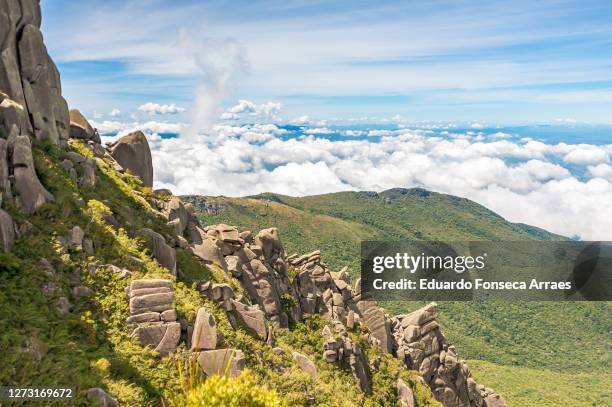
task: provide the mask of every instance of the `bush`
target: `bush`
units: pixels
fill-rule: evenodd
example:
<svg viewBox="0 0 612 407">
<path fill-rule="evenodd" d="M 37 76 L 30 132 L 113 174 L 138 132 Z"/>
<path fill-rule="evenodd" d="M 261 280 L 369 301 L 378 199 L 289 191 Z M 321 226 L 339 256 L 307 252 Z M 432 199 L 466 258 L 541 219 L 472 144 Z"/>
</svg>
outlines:
<svg viewBox="0 0 612 407">
<path fill-rule="evenodd" d="M 186 407 L 198 407 L 202 406 L 211 407 L 215 406 L 232 407 L 267 407 L 284 406 L 287 404 L 276 392 L 258 384 L 252 374 L 247 370 L 236 377 L 231 377 L 216 375 L 210 377 L 200 384 L 188 390 L 182 403 L 177 404 Z"/>
</svg>

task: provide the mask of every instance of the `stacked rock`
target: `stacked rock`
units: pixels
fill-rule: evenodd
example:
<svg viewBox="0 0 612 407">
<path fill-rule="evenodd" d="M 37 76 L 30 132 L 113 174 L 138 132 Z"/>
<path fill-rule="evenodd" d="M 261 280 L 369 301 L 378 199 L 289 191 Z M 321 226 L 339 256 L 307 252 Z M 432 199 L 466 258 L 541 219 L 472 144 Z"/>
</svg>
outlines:
<svg viewBox="0 0 612 407">
<path fill-rule="evenodd" d="M 217 283 L 205 282 L 200 285 L 199 290 L 202 295 L 213 301 L 222 302 L 225 310 L 229 311 L 233 310 L 232 300 L 236 298 L 234 291 L 228 284 L 221 283 Z"/>
<path fill-rule="evenodd" d="M 437 323 L 437 305 L 432 303 L 407 315 L 399 315 L 393 318 L 394 335 L 397 345 L 397 357 L 402 360 L 409 369 L 416 370 L 433 391 L 435 397 L 446 407 L 478 407 L 505 406 L 505 401 L 492 390 L 480 385 L 472 378 L 467 364 L 458 358 L 455 347 L 448 344 Z"/>
<path fill-rule="evenodd" d="M 171 281 L 162 279 L 153 279 L 151 280 L 135 280 L 131 282 L 129 290 L 130 302 L 130 316 L 127 321 L 128 327 L 143 346 L 150 346 L 162 356 L 171 353 L 176 349 L 181 333 L 181 325 L 176 321 L 177 317 L 176 311 L 171 307 L 174 299 Z"/>
<path fill-rule="evenodd" d="M 352 342 L 345 332 L 340 332 L 340 336 L 334 337 L 330 328 L 326 325 L 321 334 L 327 339 L 323 346 L 324 351 L 323 355 L 325 360 L 329 363 L 339 362 L 343 359 L 347 359 L 353 375 L 355 379 L 359 384 L 362 391 L 367 394 L 371 393 L 371 385 L 368 374 L 368 365 L 364 354 L 359 345 Z"/>
</svg>

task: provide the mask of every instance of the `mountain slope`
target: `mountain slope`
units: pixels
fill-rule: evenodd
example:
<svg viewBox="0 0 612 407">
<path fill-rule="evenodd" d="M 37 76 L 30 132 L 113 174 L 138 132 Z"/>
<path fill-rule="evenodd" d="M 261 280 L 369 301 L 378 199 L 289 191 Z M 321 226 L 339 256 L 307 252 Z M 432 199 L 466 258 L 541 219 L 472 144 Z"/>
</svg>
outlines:
<svg viewBox="0 0 612 407">
<path fill-rule="evenodd" d="M 359 269 L 359 241 L 364 239 L 529 240 L 556 240 L 565 238 L 528 225 L 510 223 L 482 206 L 468 200 L 417 189 L 408 190 L 394 189 L 379 194 L 364 192 L 346 192 L 297 198 L 274 194 L 263 194 L 252 197 L 240 198 L 187 196 L 185 200 L 193 203 L 204 223 L 223 222 L 256 229 L 274 224 L 280 231 L 287 250 L 301 253 L 320 248 L 325 261 L 336 269 L 349 264 L 352 276 L 357 277 Z M 609 302 L 589 303 L 506 303 L 440 302 L 440 320 L 446 333 L 468 359 L 484 361 L 472 365 L 476 376 L 488 377 L 497 365 L 500 382 L 504 373 L 512 372 L 513 377 L 522 379 L 505 387 L 529 385 L 523 389 L 535 405 L 555 405 L 554 401 L 544 404 L 543 397 L 563 388 L 570 392 L 566 382 L 559 382 L 557 390 L 542 383 L 529 382 L 528 377 L 558 379 L 554 372 L 580 372 L 584 381 L 582 385 L 593 393 L 600 404 L 606 399 L 598 385 L 602 382 L 612 384 L 612 375 L 605 369 L 611 362 L 611 345 L 612 307 Z M 395 313 L 405 312 L 423 304 L 405 302 L 384 304 L 386 308 Z M 518 387 L 509 400 L 510 405 L 523 405 L 528 398 Z M 590 405 L 576 395 L 575 405 Z"/>
<path fill-rule="evenodd" d="M 533 227 L 510 223 L 484 207 L 469 200 L 448 195 L 434 193 L 420 189 L 398 189 L 387 190 L 379 194 L 371 192 L 343 192 L 297 198 L 269 193 L 243 198 L 184 196 L 184 200 L 194 205 L 204 223 L 225 222 L 256 230 L 273 224 L 279 227 L 290 252 L 304 252 L 318 248 L 325 252 L 325 260 L 335 269 L 349 264 L 352 272 L 357 272 L 359 265 L 359 241 L 364 240 L 393 240 L 406 239 L 429 240 L 550 240 L 564 238 Z"/>
</svg>

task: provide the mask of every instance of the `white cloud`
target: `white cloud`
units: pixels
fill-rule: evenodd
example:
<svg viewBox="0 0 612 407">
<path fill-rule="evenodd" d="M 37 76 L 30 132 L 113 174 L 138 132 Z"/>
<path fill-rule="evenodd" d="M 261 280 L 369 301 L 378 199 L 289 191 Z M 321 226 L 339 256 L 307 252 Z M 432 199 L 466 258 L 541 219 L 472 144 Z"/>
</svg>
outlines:
<svg viewBox="0 0 612 407">
<path fill-rule="evenodd" d="M 178 106 L 173 103 L 171 104 L 160 104 L 149 102 L 138 107 L 138 110 L 147 113 L 151 115 L 158 115 L 177 114 L 185 111 L 186 109 Z"/>
<path fill-rule="evenodd" d="M 106 121 L 101 121 L 103 122 L 92 121 L 92 126 L 98 130 L 103 135 L 113 135 L 117 134 L 122 135 L 133 131 L 140 130 L 144 132 L 155 133 L 180 133 L 187 125 L 183 123 L 174 123 L 151 121 L 141 123 L 136 121 L 127 123 L 115 121 Z"/>
<path fill-rule="evenodd" d="M 258 105 L 252 101 L 244 100 L 240 100 L 237 104 L 227 109 L 221 116 L 221 120 L 234 120 L 239 119 L 243 114 L 252 117 L 257 117 L 260 119 L 267 120 L 278 119 L 278 114 L 282 107 L 281 103 L 275 102 L 268 102 Z"/>
<path fill-rule="evenodd" d="M 589 166 L 586 180 L 579 177 L 563 166 L 565 157 L 573 151 L 588 150 L 609 152 L 612 146 L 549 144 L 533 140 L 513 141 L 507 139 L 478 141 L 475 137 L 440 137 L 423 130 L 414 131 L 403 129 L 380 133 L 380 140 L 345 138 L 333 141 L 316 136 L 321 129 L 313 128 L 311 133 L 298 137 L 287 137 L 288 131 L 271 124 L 250 125 L 218 125 L 205 135 L 190 138 L 162 139 L 151 135 L 156 187 L 168 187 L 178 194 L 195 194 L 241 196 L 269 191 L 294 195 L 308 195 L 344 190 L 382 190 L 394 187 L 409 187 L 418 186 L 475 200 L 514 222 L 528 223 L 567 236 L 579 235 L 586 239 L 609 239 L 612 228 L 612 207 L 601 202 L 612 202 L 612 167 L 604 163 Z"/>
<path fill-rule="evenodd" d="M 612 166 L 607 164 L 599 164 L 595 166 L 588 166 L 588 170 L 589 172 L 592 176 L 607 179 L 607 180 L 612 182 Z"/>
<path fill-rule="evenodd" d="M 122 114 L 120 110 L 116 108 L 113 108 L 109 114 L 112 117 L 117 117 L 122 115 L 120 114 Z"/>
<path fill-rule="evenodd" d="M 306 115 L 302 115 L 304 116 L 297 117 L 291 120 L 290 123 L 296 125 L 305 125 L 310 123 L 311 121 L 310 117 Z"/>
<path fill-rule="evenodd" d="M 604 163 L 608 161 L 608 154 L 603 150 L 599 148 L 592 146 L 594 147 L 582 147 L 569 151 L 563 158 L 565 162 L 573 164 L 584 165 L 593 164 Z"/>
<path fill-rule="evenodd" d="M 323 128 L 313 128 L 307 129 L 303 132 L 306 134 L 325 134 L 323 135 L 333 134 L 336 132 L 335 131 L 325 127 L 321 127 Z"/>
</svg>

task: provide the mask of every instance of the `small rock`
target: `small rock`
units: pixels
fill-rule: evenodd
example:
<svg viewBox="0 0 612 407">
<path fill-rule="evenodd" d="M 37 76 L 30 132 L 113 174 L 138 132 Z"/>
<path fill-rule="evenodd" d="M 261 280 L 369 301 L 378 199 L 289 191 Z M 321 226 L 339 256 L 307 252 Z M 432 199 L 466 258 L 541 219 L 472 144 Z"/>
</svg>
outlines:
<svg viewBox="0 0 612 407">
<path fill-rule="evenodd" d="M 89 287 L 83 286 L 77 286 L 72 288 L 72 290 L 73 296 L 77 298 L 82 297 L 86 297 L 90 296 L 94 293 L 93 292 Z"/>
<path fill-rule="evenodd" d="M 57 304 L 58 311 L 60 315 L 65 315 L 69 313 L 72 307 L 72 306 L 66 297 L 63 296 L 58 298 L 58 306 Z"/>
<path fill-rule="evenodd" d="M 297 352 L 293 352 L 292 355 L 293 359 L 297 362 L 299 367 L 304 371 L 313 377 L 317 377 L 318 373 L 317 369 L 314 363 L 303 354 Z"/>
<path fill-rule="evenodd" d="M 91 388 L 86 391 L 86 395 L 87 399 L 93 401 L 97 406 L 102 407 L 116 407 L 119 405 L 117 400 L 112 397 L 101 388 Z"/>
</svg>

